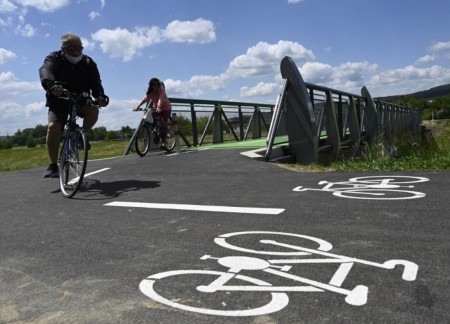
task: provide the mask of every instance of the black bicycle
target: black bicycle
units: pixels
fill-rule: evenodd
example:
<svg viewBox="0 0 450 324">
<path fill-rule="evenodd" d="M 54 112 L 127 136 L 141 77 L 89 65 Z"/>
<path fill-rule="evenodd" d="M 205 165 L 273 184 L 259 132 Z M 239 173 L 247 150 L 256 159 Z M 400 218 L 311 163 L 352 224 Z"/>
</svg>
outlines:
<svg viewBox="0 0 450 324">
<path fill-rule="evenodd" d="M 135 133 L 135 150 L 138 155 L 142 157 L 146 155 L 149 150 L 155 149 L 159 150 L 161 149 L 169 152 L 173 150 L 175 146 L 175 131 L 172 118 L 171 116 L 167 122 L 167 130 L 166 139 L 162 142 L 162 123 L 160 115 L 156 111 L 149 108 L 134 110 L 135 111 L 143 111 L 144 115 Z"/>
<path fill-rule="evenodd" d="M 77 124 L 77 120 L 84 106 L 94 106 L 99 107 L 97 103 L 90 97 L 88 93 L 77 94 L 71 93 L 67 90 L 63 90 L 62 95 L 59 99 L 68 101 L 69 105 L 69 115 L 65 125 L 63 141 L 58 160 L 60 185 L 61 190 L 64 197 L 70 198 L 74 196 L 81 186 L 84 176 L 88 159 L 88 145 L 87 135 L 83 129 Z M 110 99 L 105 96 L 106 104 Z"/>
</svg>

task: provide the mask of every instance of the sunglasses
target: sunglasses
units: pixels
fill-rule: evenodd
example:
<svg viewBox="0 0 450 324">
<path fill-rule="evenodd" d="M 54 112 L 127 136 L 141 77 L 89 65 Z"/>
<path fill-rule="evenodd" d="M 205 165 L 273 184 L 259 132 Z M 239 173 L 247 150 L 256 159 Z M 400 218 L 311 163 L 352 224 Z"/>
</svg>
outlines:
<svg viewBox="0 0 450 324">
<path fill-rule="evenodd" d="M 64 46 L 64 48 L 70 51 L 79 50 L 83 50 L 83 46 L 77 45 L 68 45 Z"/>
<path fill-rule="evenodd" d="M 152 83 L 151 86 L 158 86 L 161 84 L 157 83 Z"/>
</svg>

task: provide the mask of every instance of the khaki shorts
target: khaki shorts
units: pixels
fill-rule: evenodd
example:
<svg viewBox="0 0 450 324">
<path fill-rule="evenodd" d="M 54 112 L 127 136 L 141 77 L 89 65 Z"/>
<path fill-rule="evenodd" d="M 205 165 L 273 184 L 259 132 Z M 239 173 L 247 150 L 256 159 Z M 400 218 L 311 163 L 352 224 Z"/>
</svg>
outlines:
<svg viewBox="0 0 450 324">
<path fill-rule="evenodd" d="M 68 117 L 69 113 L 69 109 L 66 107 L 49 107 L 48 114 L 48 123 L 50 123 L 57 122 L 61 124 L 61 128 L 63 129 Z M 82 111 L 77 112 L 77 116 L 83 118 L 86 113 L 89 109 L 99 109 L 96 107 L 94 107 L 90 105 L 87 105 L 83 107 Z"/>
</svg>

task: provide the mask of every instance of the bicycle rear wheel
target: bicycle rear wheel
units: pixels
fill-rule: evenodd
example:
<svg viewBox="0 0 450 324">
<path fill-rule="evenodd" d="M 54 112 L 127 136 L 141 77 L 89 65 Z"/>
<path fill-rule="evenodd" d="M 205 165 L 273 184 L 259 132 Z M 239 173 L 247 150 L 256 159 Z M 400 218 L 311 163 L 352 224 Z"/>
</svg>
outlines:
<svg viewBox="0 0 450 324">
<path fill-rule="evenodd" d="M 165 142 L 164 149 L 169 152 L 173 150 L 175 146 L 175 133 L 174 126 L 171 120 L 170 119 L 167 123 L 167 133 Z"/>
<path fill-rule="evenodd" d="M 206 293 L 198 288 L 205 286 L 221 277 L 229 275 L 227 272 L 206 270 L 173 270 L 159 273 L 148 277 L 140 282 L 139 287 L 140 291 L 148 297 L 156 301 L 165 305 L 187 311 L 203 314 L 221 316 L 239 317 L 248 316 L 259 316 L 273 313 L 281 310 L 288 305 L 289 301 L 288 295 L 284 292 L 278 291 L 270 291 L 271 284 L 256 278 L 238 274 L 232 279 L 234 290 L 227 290 L 227 287 L 233 287 L 223 284 L 218 291 Z M 247 289 L 239 290 L 240 286 Z M 260 290 L 257 289 L 261 287 L 265 287 Z"/>
<path fill-rule="evenodd" d="M 137 154 L 142 157 L 145 156 L 149 149 L 150 143 L 150 130 L 148 125 L 142 122 L 138 129 L 135 141 L 135 149 Z"/>
<path fill-rule="evenodd" d="M 59 163 L 59 170 L 60 186 L 63 196 L 69 198 L 73 197 L 79 189 L 83 180 L 86 168 L 88 157 L 88 149 L 80 149 L 80 147 L 87 148 L 87 137 L 83 130 L 79 128 L 76 129 L 66 133 L 60 154 Z"/>
</svg>

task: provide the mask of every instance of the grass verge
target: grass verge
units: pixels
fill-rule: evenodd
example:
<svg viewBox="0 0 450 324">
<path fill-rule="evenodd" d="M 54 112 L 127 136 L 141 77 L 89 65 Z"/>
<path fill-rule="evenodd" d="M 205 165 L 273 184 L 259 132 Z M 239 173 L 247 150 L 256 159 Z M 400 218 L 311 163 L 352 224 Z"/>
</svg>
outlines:
<svg viewBox="0 0 450 324">
<path fill-rule="evenodd" d="M 395 156 L 383 154 L 380 145 L 370 149 L 366 147 L 359 156 L 338 161 L 326 166 L 317 164 L 307 165 L 291 164 L 279 165 L 295 171 L 306 172 L 326 172 L 331 171 L 338 172 L 361 171 L 435 171 L 450 170 L 450 119 L 423 123 L 430 129 L 437 145 L 426 145 L 419 140 L 408 137 L 398 139 Z M 7 150 L 0 150 L 0 172 L 6 172 L 40 167 L 45 168 L 49 164 L 46 147 L 29 148 L 21 147 Z M 128 145 L 128 140 L 92 142 L 92 147 L 89 153 L 89 160 L 95 159 L 115 157 L 123 155 Z"/>
<path fill-rule="evenodd" d="M 395 144 L 395 148 L 391 154 L 385 154 L 385 148 L 381 145 L 376 145 L 372 147 L 363 147 L 359 155 L 354 157 L 340 160 L 325 166 L 316 164 L 308 165 L 289 164 L 286 167 L 296 171 L 306 172 L 331 171 L 335 172 L 366 171 L 441 171 L 450 170 L 450 120 L 440 120 L 431 122 L 425 122 L 424 125 L 433 135 L 435 143 L 425 142 L 420 138 L 413 138 L 409 134 L 400 136 L 394 140 Z"/>
<path fill-rule="evenodd" d="M 19 147 L 7 150 L 0 150 L 0 172 L 5 172 L 29 169 L 40 167 L 45 168 L 48 166 L 49 162 L 46 146 L 33 148 Z M 115 157 L 123 155 L 128 145 L 128 141 L 103 141 L 101 142 L 91 142 L 91 149 L 89 152 L 89 160 L 104 158 Z"/>
</svg>

